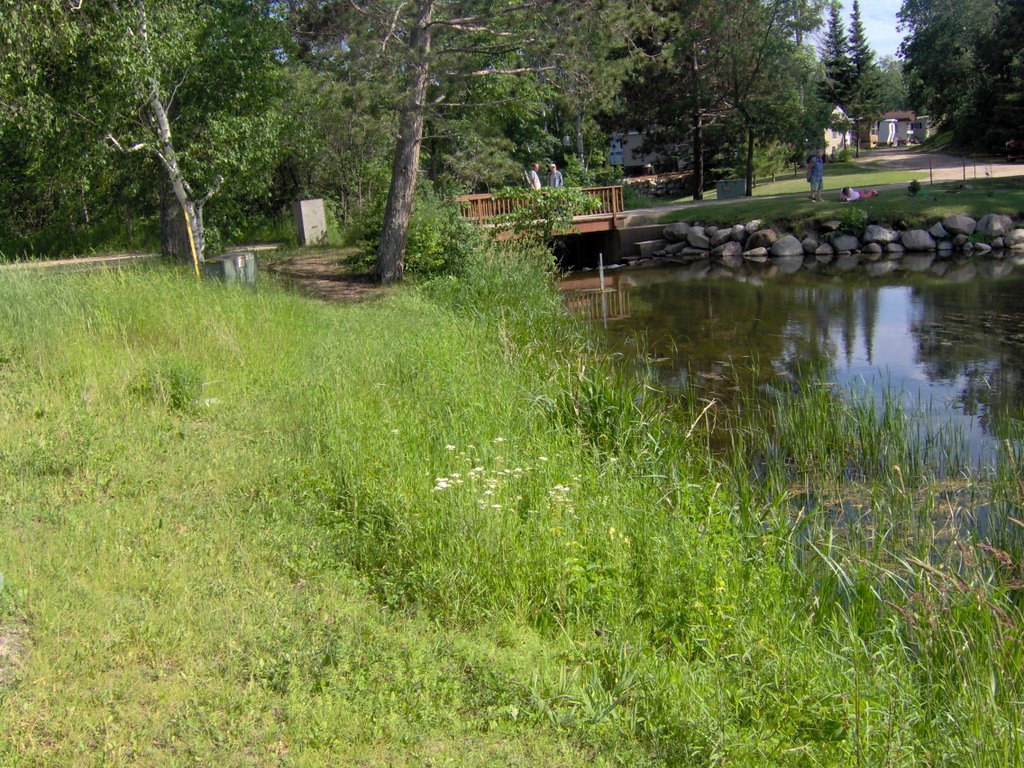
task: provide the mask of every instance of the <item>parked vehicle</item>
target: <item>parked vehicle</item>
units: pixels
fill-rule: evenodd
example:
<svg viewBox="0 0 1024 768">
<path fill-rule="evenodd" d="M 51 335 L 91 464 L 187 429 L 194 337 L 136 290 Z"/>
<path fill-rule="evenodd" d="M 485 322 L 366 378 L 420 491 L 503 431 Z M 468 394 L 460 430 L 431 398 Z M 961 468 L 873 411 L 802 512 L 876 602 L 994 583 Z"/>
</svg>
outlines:
<svg viewBox="0 0 1024 768">
<path fill-rule="evenodd" d="M 1019 160 L 1024 159 L 1024 140 L 1018 139 L 1010 139 L 1006 144 L 1007 162 L 1013 162 Z"/>
</svg>

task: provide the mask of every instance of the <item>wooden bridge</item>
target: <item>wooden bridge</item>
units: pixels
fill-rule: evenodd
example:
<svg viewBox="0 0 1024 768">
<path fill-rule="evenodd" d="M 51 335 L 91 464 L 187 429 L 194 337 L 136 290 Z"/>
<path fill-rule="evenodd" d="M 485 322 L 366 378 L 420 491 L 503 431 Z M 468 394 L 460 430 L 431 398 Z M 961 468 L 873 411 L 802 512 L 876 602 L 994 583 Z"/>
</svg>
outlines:
<svg viewBox="0 0 1024 768">
<path fill-rule="evenodd" d="M 618 229 L 624 209 L 622 186 L 584 188 L 580 191 L 599 199 L 599 208 L 593 213 L 573 217 L 573 227 L 577 233 L 605 232 Z M 508 214 L 522 205 L 522 201 L 506 197 L 498 197 L 488 194 L 473 194 L 457 197 L 456 201 L 460 206 L 464 217 L 482 225 L 488 225 L 496 217 Z"/>
</svg>

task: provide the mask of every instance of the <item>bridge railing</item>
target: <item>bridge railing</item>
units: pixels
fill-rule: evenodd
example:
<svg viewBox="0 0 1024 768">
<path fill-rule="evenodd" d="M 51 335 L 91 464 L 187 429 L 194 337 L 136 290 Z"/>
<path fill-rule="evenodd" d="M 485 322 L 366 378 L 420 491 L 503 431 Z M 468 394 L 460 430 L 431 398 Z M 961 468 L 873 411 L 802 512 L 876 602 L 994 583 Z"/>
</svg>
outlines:
<svg viewBox="0 0 1024 768">
<path fill-rule="evenodd" d="M 508 214 L 525 204 L 524 201 L 506 197 L 496 197 L 490 194 L 472 194 L 457 197 L 456 201 L 460 206 L 463 216 L 480 224 L 486 224 L 496 217 Z M 606 186 L 602 187 L 582 188 L 582 192 L 595 197 L 600 201 L 597 209 L 584 217 L 611 218 L 614 223 L 615 216 L 624 210 L 623 193 L 623 186 Z"/>
</svg>

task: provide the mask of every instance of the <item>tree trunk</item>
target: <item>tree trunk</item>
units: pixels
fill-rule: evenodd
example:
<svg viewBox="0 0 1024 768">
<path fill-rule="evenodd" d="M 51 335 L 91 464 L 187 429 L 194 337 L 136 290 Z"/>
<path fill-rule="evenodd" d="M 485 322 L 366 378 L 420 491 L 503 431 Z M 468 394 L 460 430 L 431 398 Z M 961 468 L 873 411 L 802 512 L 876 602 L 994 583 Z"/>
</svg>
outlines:
<svg viewBox="0 0 1024 768">
<path fill-rule="evenodd" d="M 431 38 L 430 23 L 435 0 L 420 0 L 417 20 L 409 42 L 414 58 L 407 82 L 407 99 L 400 113 L 399 132 L 392 168 L 392 175 L 384 218 L 380 245 L 375 266 L 375 274 L 382 283 L 391 283 L 403 279 L 405 254 L 412 211 L 424 125 L 426 92 L 430 81 L 429 58 Z"/>
<path fill-rule="evenodd" d="M 747 132 L 747 151 L 745 181 L 745 196 L 751 197 L 753 193 L 754 181 L 754 152 L 755 142 L 753 130 L 748 127 Z"/>
<path fill-rule="evenodd" d="M 169 182 L 165 180 L 160 189 L 160 232 L 161 254 L 166 257 L 192 264 L 193 257 L 181 205 L 173 191 Z M 198 260 L 202 263 L 205 249 L 205 232 L 203 222 L 202 209 L 188 202 L 191 210 L 190 220 L 193 230 L 192 234 Z"/>
<path fill-rule="evenodd" d="M 699 111 L 693 113 L 692 117 L 693 133 L 693 171 L 694 185 L 693 200 L 703 200 L 704 161 L 703 152 L 703 132 L 702 115 Z"/>
</svg>

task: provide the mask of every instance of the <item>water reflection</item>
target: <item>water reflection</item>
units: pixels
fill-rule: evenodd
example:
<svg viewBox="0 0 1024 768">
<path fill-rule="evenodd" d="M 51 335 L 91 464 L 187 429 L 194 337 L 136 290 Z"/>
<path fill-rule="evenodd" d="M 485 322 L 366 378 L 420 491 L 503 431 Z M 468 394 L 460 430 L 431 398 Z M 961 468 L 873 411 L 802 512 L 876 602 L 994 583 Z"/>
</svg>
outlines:
<svg viewBox="0 0 1024 768">
<path fill-rule="evenodd" d="M 907 411 L 930 421 L 932 428 L 962 430 L 974 461 L 983 461 L 994 442 L 992 413 L 1021 406 L 1024 369 L 1024 314 L 1019 303 L 1024 287 L 1024 259 L 975 261 L 937 260 L 931 255 L 913 255 L 871 262 L 841 258 L 825 264 L 810 258 L 731 268 L 705 260 L 669 267 L 631 268 L 606 273 L 606 292 L 581 293 L 595 278 L 589 274 L 571 276 L 563 282 L 570 306 L 587 307 L 586 317 L 605 322 L 609 347 L 630 357 L 669 388 L 695 387 L 700 394 L 728 403 L 738 384 L 770 397 L 783 385 L 798 385 L 811 376 L 824 376 L 849 392 L 871 392 L 880 403 L 884 390 L 901 397 Z"/>
</svg>

